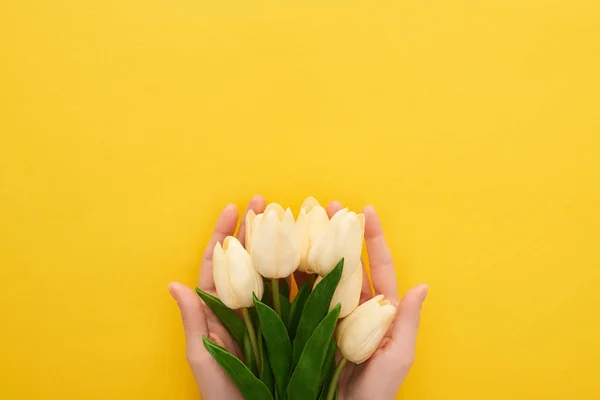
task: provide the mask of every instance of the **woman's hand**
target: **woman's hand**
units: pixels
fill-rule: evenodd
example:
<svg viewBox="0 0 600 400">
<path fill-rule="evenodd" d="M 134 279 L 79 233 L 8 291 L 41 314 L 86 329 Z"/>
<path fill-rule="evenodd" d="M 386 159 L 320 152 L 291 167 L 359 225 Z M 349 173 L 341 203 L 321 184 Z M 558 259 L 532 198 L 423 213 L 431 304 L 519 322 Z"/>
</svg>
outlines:
<svg viewBox="0 0 600 400">
<path fill-rule="evenodd" d="M 392 257 L 384 236 L 379 218 L 373 207 L 367 206 L 364 210 L 365 220 L 365 238 L 373 284 L 376 294 L 383 294 L 398 310 L 394 323 L 384 338 L 378 349 L 369 360 L 359 365 L 348 363 L 342 373 L 339 384 L 339 400 L 391 400 L 395 398 L 413 363 L 422 304 L 427 294 L 428 287 L 424 285 L 417 286 L 408 291 L 400 301 L 398 293 L 397 280 Z M 374 296 L 368 278 L 365 272 L 360 304 Z M 342 207 L 340 203 L 334 201 L 326 208 L 330 217 Z"/>
<path fill-rule="evenodd" d="M 169 290 L 179 307 L 185 331 L 187 357 L 203 400 L 244 400 L 236 386 L 207 351 L 204 346 L 202 339 L 203 335 L 225 348 L 231 353 L 241 359 L 242 352 L 236 342 L 214 314 L 200 299 L 194 291 L 182 283 L 170 283 Z M 234 234 L 238 219 L 238 212 L 235 205 L 229 205 L 221 212 L 214 231 L 203 257 L 198 286 L 202 291 L 217 295 L 213 277 L 212 263 L 213 249 L 217 242 L 222 242 L 226 237 Z M 257 213 L 262 213 L 265 207 L 265 199 L 259 196 L 255 196 L 247 207 Z M 237 237 L 244 244 L 245 225 L 242 221 Z"/>
</svg>

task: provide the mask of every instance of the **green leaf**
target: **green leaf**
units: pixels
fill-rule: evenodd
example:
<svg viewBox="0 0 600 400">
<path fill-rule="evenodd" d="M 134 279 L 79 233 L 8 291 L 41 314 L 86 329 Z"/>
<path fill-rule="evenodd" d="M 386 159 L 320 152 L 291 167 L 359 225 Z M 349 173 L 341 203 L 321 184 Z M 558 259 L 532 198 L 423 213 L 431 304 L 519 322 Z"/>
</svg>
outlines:
<svg viewBox="0 0 600 400">
<path fill-rule="evenodd" d="M 325 276 L 309 295 L 298 324 L 293 344 L 293 366 L 297 363 L 303 350 L 305 345 L 317 326 L 327 314 L 330 306 L 333 295 L 342 275 L 344 261 L 342 258 L 335 268 Z"/>
<path fill-rule="evenodd" d="M 288 320 L 287 326 L 290 339 L 294 339 L 296 332 L 297 326 L 305 306 L 307 300 L 310 293 L 310 288 L 307 284 L 303 284 L 296 295 L 291 305 Z"/>
<path fill-rule="evenodd" d="M 271 369 L 264 343 L 264 339 L 262 333 L 262 328 L 259 328 L 260 331 L 258 340 L 259 352 L 261 360 L 261 370 L 259 376 L 261 380 L 267 387 L 272 394 L 274 393 L 273 378 Z"/>
<path fill-rule="evenodd" d="M 277 391 L 282 398 L 284 394 L 287 385 L 290 373 L 292 348 L 285 325 L 273 309 L 261 302 L 254 296 L 254 303 L 259 317 L 261 329 L 265 339 L 269 361 L 275 380 Z"/>
<path fill-rule="evenodd" d="M 325 360 L 327 355 L 327 351 L 335 329 L 341 308 L 341 304 L 337 304 L 318 325 L 310 337 L 290 378 L 287 390 L 288 400 L 315 400 L 319 393 L 319 384 Z"/>
<path fill-rule="evenodd" d="M 282 315 L 281 318 L 284 322 L 288 320 L 291 306 L 289 299 L 280 294 L 280 306 Z"/>
<path fill-rule="evenodd" d="M 272 396 L 265 384 L 255 377 L 250 370 L 245 366 L 243 362 L 234 356 L 227 352 L 227 350 L 203 336 L 203 342 L 206 349 L 220 365 L 222 369 L 226 372 L 236 385 L 245 399 L 262 400 L 273 400 Z"/>
<path fill-rule="evenodd" d="M 244 336 L 246 329 L 244 322 L 235 312 L 226 306 L 216 297 L 197 288 L 195 290 L 199 297 L 200 297 L 219 319 L 222 323 L 229 331 L 236 341 L 241 345 L 243 344 Z"/>
<path fill-rule="evenodd" d="M 335 354 L 337 347 L 336 341 L 332 338 L 329 344 L 327 349 L 327 353 L 321 376 L 322 378 L 320 386 L 321 386 L 321 393 L 318 400 L 325 400 L 327 393 L 329 387 L 336 368 L 335 358 Z"/>
<path fill-rule="evenodd" d="M 286 278 L 284 278 L 279 280 L 280 284 L 279 285 L 280 290 L 280 294 L 284 296 L 285 298 L 289 300 L 289 286 L 288 282 Z"/>
</svg>

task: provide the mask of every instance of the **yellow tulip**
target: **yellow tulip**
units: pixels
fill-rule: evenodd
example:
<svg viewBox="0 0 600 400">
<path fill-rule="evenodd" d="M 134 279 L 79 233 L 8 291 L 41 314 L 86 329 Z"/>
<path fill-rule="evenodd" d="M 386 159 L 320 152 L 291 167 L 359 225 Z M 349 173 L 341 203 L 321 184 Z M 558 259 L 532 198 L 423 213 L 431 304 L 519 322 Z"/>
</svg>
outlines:
<svg viewBox="0 0 600 400">
<path fill-rule="evenodd" d="M 315 198 L 309 197 L 303 203 L 296 223 L 298 227 L 300 240 L 300 250 L 301 254 L 300 263 L 298 270 L 308 273 L 316 273 L 311 268 L 307 258 L 311 247 L 323 234 L 329 222 L 329 219 L 326 211 Z"/>
<path fill-rule="evenodd" d="M 288 277 L 297 269 L 300 261 L 300 242 L 298 228 L 290 209 L 284 210 L 278 203 L 270 203 L 262 214 L 256 215 L 250 211 L 246 218 L 246 241 L 255 267 L 262 276 L 273 279 Z"/>
<path fill-rule="evenodd" d="M 219 297 L 224 304 L 231 309 L 247 308 L 253 306 L 253 299 L 252 294 L 255 294 L 257 298 L 261 299 L 263 294 L 263 279 L 253 266 L 251 258 L 249 254 L 235 237 L 229 236 L 223 241 L 223 245 L 217 243 L 213 251 L 213 276 L 217 292 Z"/>
<path fill-rule="evenodd" d="M 330 272 L 337 264 L 342 257 L 348 265 L 353 265 L 360 260 L 364 233 L 365 221 L 364 214 L 357 214 L 345 208 L 337 212 L 328 223 L 322 233 L 311 246 L 308 256 L 308 263 L 311 270 L 323 276 Z"/>
<path fill-rule="evenodd" d="M 358 305 L 362 288 L 363 278 L 363 274 L 362 263 L 359 261 L 352 264 L 344 262 L 344 269 L 340 280 L 332 298 L 330 305 L 330 311 L 339 303 L 341 304 L 341 308 L 339 318 L 343 318 L 350 314 Z M 324 278 L 318 277 L 315 282 L 315 286 Z"/>
<path fill-rule="evenodd" d="M 349 361 L 359 365 L 369 359 L 376 350 L 384 336 L 390 327 L 396 314 L 396 309 L 388 300 L 384 300 L 384 295 L 379 295 L 357 307 L 350 315 L 340 322 L 336 330 L 336 338 L 338 346 L 343 357 Z"/>
</svg>

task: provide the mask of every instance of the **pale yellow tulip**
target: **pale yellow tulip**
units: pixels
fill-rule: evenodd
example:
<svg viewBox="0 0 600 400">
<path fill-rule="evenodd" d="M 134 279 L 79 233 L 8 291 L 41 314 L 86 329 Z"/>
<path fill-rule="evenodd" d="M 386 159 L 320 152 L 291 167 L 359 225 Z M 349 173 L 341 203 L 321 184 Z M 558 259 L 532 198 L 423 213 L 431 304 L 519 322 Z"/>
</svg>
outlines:
<svg viewBox="0 0 600 400">
<path fill-rule="evenodd" d="M 223 241 L 223 245 L 217 243 L 213 251 L 213 277 L 218 295 L 222 302 L 228 307 L 232 309 L 247 308 L 253 306 L 253 299 L 252 294 L 254 293 L 258 299 L 261 299 L 263 294 L 263 282 L 262 278 L 253 265 L 249 254 L 235 237 L 229 236 Z"/>
<path fill-rule="evenodd" d="M 303 203 L 296 223 L 298 227 L 300 240 L 300 248 L 301 256 L 298 270 L 311 274 L 316 272 L 312 270 L 308 261 L 308 255 L 311 247 L 323 234 L 329 222 L 329 219 L 326 211 L 315 198 L 309 197 Z"/>
<path fill-rule="evenodd" d="M 330 311 L 339 303 L 341 304 L 341 308 L 339 318 L 343 318 L 350 314 L 358 305 L 362 288 L 363 280 L 363 274 L 362 263 L 359 261 L 352 264 L 344 262 L 344 267 L 341 279 L 335 291 L 330 304 Z M 318 277 L 315 282 L 315 286 L 324 278 Z"/>
<path fill-rule="evenodd" d="M 300 242 L 298 228 L 290 209 L 284 210 L 278 203 L 270 203 L 262 214 L 256 215 L 252 212 L 248 213 L 246 225 L 246 241 L 255 267 L 262 276 L 273 279 L 284 278 L 293 273 L 298 267 L 300 260 Z"/>
<path fill-rule="evenodd" d="M 356 364 L 361 364 L 370 358 L 377 349 L 381 341 L 393 322 L 396 313 L 396 309 L 388 300 L 384 300 L 384 295 L 379 295 L 357 307 L 352 313 L 340 322 L 336 330 L 336 338 L 338 346 L 343 357 L 349 361 Z"/>
<path fill-rule="evenodd" d="M 328 223 L 323 232 L 311 247 L 308 256 L 308 264 L 310 269 L 323 277 L 332 270 L 342 258 L 351 265 L 360 260 L 364 233 L 365 221 L 364 214 L 357 214 L 345 208 L 337 212 Z"/>
</svg>

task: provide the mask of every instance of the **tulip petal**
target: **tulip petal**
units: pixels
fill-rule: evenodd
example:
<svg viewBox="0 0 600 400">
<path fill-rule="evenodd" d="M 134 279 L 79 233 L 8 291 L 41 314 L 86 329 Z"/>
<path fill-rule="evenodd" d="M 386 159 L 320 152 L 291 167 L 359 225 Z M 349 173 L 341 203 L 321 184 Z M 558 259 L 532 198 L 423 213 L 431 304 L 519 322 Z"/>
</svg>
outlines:
<svg viewBox="0 0 600 400">
<path fill-rule="evenodd" d="M 334 225 L 336 233 L 335 238 L 336 242 L 335 244 L 338 249 L 338 255 L 342 256 L 346 259 L 353 260 L 359 260 L 361 256 L 363 239 L 364 233 L 364 229 L 357 215 L 353 212 L 349 212 Z"/>
<path fill-rule="evenodd" d="M 262 279 L 260 279 L 261 288 L 256 287 L 260 276 L 252 265 L 250 256 L 242 246 L 239 241 L 235 240 L 230 242 L 226 255 L 228 260 L 230 285 L 234 294 L 239 308 L 248 308 L 253 306 L 253 301 L 252 296 L 254 292 L 257 297 L 262 295 Z"/>
<path fill-rule="evenodd" d="M 245 222 L 245 246 L 248 251 L 250 251 L 251 244 L 254 225 L 254 221 L 256 217 L 256 216 L 255 212 L 251 209 L 249 209 L 246 215 Z"/>
<path fill-rule="evenodd" d="M 262 219 L 252 238 L 251 255 L 254 266 L 262 276 L 269 278 L 277 278 L 277 258 L 280 245 L 279 227 L 280 223 L 276 213 L 263 214 Z"/>
<path fill-rule="evenodd" d="M 348 269 L 351 275 L 347 276 L 343 276 L 346 274 L 346 270 L 345 270 L 333 296 L 330 306 L 330 311 L 336 304 L 340 303 L 342 306 L 339 317 L 343 318 L 350 314 L 358 305 L 360 300 L 360 295 L 362 290 L 363 276 L 363 272 L 361 263 L 359 260 L 355 266 L 348 265 Z"/>
<path fill-rule="evenodd" d="M 336 222 L 340 219 L 344 217 L 349 211 L 349 209 L 347 208 L 343 208 L 334 214 L 334 215 L 331 219 L 332 222 Z"/>
<path fill-rule="evenodd" d="M 341 257 L 338 256 L 340 252 L 335 250 L 334 244 L 336 239 L 336 233 L 335 226 L 330 222 L 320 237 L 311 247 L 308 257 L 308 262 L 312 270 L 322 276 L 327 275 L 335 266 Z"/>
<path fill-rule="evenodd" d="M 344 337 L 344 357 L 355 364 L 359 364 L 367 360 L 375 352 L 384 336 L 392 324 L 396 309 L 392 306 L 385 306 L 378 309 L 375 313 L 367 315 L 358 323 L 355 323 L 352 328 Z"/>
<path fill-rule="evenodd" d="M 313 197 L 309 197 L 305 199 L 301 206 L 301 209 L 305 209 L 307 213 L 311 212 L 311 210 L 315 207 L 320 206 L 320 203 Z"/>
<path fill-rule="evenodd" d="M 322 207 L 319 206 L 312 209 L 309 216 L 309 236 L 311 244 L 317 241 L 321 236 L 328 225 L 329 221 L 326 210 Z"/>
<path fill-rule="evenodd" d="M 265 209 L 263 213 L 264 215 L 268 215 L 269 213 L 273 212 L 278 216 L 278 220 L 282 219 L 285 213 L 285 211 L 283 207 L 277 203 L 270 203 Z"/>
<path fill-rule="evenodd" d="M 309 233 L 309 223 L 307 214 L 305 209 L 303 207 L 300 212 L 296 221 L 297 228 L 299 237 L 300 259 L 300 264 L 298 269 L 303 272 L 308 272 L 308 252 L 310 248 Z"/>
<path fill-rule="evenodd" d="M 300 262 L 300 247 L 298 230 L 291 211 L 288 207 L 280 225 L 280 235 L 278 245 L 278 253 L 277 278 L 283 278 L 288 276 L 296 270 Z"/>
<path fill-rule="evenodd" d="M 228 307 L 232 309 L 237 309 L 239 307 L 231 288 L 229 274 L 229 268 L 227 258 L 222 246 L 217 242 L 213 251 L 213 277 L 218 296 L 223 303 Z"/>
</svg>

